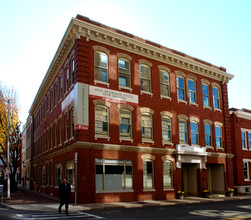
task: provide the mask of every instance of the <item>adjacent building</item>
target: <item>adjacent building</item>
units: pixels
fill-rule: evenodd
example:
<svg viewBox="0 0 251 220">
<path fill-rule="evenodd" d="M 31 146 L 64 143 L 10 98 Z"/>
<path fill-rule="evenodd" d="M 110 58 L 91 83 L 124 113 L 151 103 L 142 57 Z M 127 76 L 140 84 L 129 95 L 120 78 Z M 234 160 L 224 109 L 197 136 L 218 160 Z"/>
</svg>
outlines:
<svg viewBox="0 0 251 220">
<path fill-rule="evenodd" d="M 251 191 L 250 165 L 251 161 L 251 110 L 246 109 L 242 109 L 230 108 L 231 122 L 231 133 L 232 139 L 233 153 L 235 156 L 233 161 L 234 163 L 234 184 L 240 193 L 250 193 Z"/>
<path fill-rule="evenodd" d="M 57 188 L 63 176 L 67 176 L 72 186 L 71 200 L 80 203 L 101 202 L 136 201 L 152 199 L 171 199 L 176 197 L 177 190 L 184 190 L 186 195 L 201 196 L 204 189 L 216 194 L 225 194 L 227 187 L 234 187 L 233 168 L 233 158 L 227 84 L 233 77 L 225 69 L 146 40 L 77 15 L 70 23 L 37 93 L 29 112 L 32 123 L 30 139 L 32 166 L 31 177 L 35 190 L 57 196 Z"/>
<path fill-rule="evenodd" d="M 21 182 L 22 186 L 28 189 L 29 189 L 33 188 L 33 184 L 31 176 L 32 167 L 31 165 L 32 161 L 31 154 L 31 145 L 32 139 L 31 141 L 32 123 L 31 116 L 29 115 L 25 124 L 23 128 L 22 135 L 22 166 L 21 164 L 22 169 L 21 178 Z"/>
</svg>

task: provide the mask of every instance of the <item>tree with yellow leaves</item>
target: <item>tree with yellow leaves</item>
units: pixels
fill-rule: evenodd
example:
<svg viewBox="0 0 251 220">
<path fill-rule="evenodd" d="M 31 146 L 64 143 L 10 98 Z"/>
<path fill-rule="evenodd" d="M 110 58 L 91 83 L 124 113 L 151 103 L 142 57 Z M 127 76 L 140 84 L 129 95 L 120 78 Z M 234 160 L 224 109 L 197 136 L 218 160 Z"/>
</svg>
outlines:
<svg viewBox="0 0 251 220">
<path fill-rule="evenodd" d="M 0 159 L 3 164 L 5 168 L 8 167 L 7 156 L 8 131 L 8 126 L 9 128 L 9 132 L 10 152 L 10 159 L 9 163 L 10 167 L 11 191 L 16 189 L 16 177 L 18 162 L 18 149 L 20 149 L 21 143 L 21 133 L 20 129 L 19 110 L 16 92 L 14 88 L 10 88 L 1 85 L 3 84 L 0 81 Z M 9 126 L 8 125 L 8 105 L 9 107 Z"/>
</svg>

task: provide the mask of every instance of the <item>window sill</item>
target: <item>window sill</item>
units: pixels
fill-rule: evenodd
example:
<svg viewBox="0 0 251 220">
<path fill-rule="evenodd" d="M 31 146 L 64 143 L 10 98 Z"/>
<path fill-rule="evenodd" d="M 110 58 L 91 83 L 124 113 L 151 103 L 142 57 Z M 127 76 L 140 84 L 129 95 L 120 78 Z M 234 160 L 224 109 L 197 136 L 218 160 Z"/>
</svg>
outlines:
<svg viewBox="0 0 251 220">
<path fill-rule="evenodd" d="M 207 109 L 211 110 L 212 108 L 208 106 L 203 106 L 203 109 Z"/>
<path fill-rule="evenodd" d="M 74 136 L 72 136 L 69 140 L 69 142 L 74 140 Z"/>
<path fill-rule="evenodd" d="M 178 99 L 178 103 L 183 103 L 187 105 L 187 101 Z"/>
<path fill-rule="evenodd" d="M 62 147 L 62 144 L 59 144 L 58 147 Z"/>
<path fill-rule="evenodd" d="M 162 145 L 164 146 L 165 145 L 169 145 L 173 146 L 174 144 L 172 142 L 168 141 L 162 141 Z"/>
<path fill-rule="evenodd" d="M 242 148 L 242 150 L 247 151 L 249 150 L 246 148 Z"/>
<path fill-rule="evenodd" d="M 192 106 L 192 105 L 198 107 L 198 104 L 197 103 L 193 103 L 189 102 L 189 105 Z"/>
<path fill-rule="evenodd" d="M 217 151 L 218 150 L 224 151 L 224 148 L 222 147 L 216 147 Z"/>
<path fill-rule="evenodd" d="M 154 144 L 154 141 L 152 140 L 142 139 L 142 143 L 144 144 L 145 143 L 149 143 Z"/>
<path fill-rule="evenodd" d="M 94 84 L 96 85 L 99 84 L 106 85 L 108 87 L 111 85 L 109 83 L 97 80 L 94 80 Z"/>
<path fill-rule="evenodd" d="M 174 188 L 164 188 L 163 191 L 174 191 Z"/>
<path fill-rule="evenodd" d="M 58 186 L 54 186 L 54 188 L 58 189 L 59 187 Z"/>
<path fill-rule="evenodd" d="M 162 95 L 161 96 L 160 95 L 161 99 L 167 99 L 171 101 L 173 99 L 171 97 Z"/>
<path fill-rule="evenodd" d="M 74 83 L 73 85 L 72 83 L 69 89 L 70 90 L 74 87 Z"/>
<path fill-rule="evenodd" d="M 121 141 L 119 142 L 126 141 L 133 143 L 133 139 L 129 138 L 120 138 L 119 140 Z"/>
<path fill-rule="evenodd" d="M 153 97 L 153 93 L 147 91 L 141 90 L 141 95 L 144 94 L 151 95 L 149 96 Z"/>
<path fill-rule="evenodd" d="M 67 144 L 68 142 L 68 140 L 64 141 L 64 144 Z"/>
<path fill-rule="evenodd" d="M 95 140 L 100 139 L 108 139 L 106 140 L 110 141 L 110 137 L 109 136 L 95 135 Z"/>
<path fill-rule="evenodd" d="M 155 192 L 157 190 L 153 189 L 143 189 L 143 192 Z"/>
<path fill-rule="evenodd" d="M 56 148 L 57 148 L 57 144 L 56 146 L 53 147 Z"/>
<path fill-rule="evenodd" d="M 246 182 L 250 181 L 250 179 L 244 179 L 245 183 Z"/>
<path fill-rule="evenodd" d="M 130 189 L 126 190 L 122 190 L 112 191 L 113 190 L 109 191 L 96 191 L 96 193 L 123 193 L 134 192 L 134 190 L 133 189 L 129 190 Z"/>
<path fill-rule="evenodd" d="M 214 108 L 214 111 L 222 112 L 222 110 L 217 108 Z"/>
<path fill-rule="evenodd" d="M 206 149 L 214 149 L 214 147 L 210 146 L 206 146 Z"/>
<path fill-rule="evenodd" d="M 123 90 L 130 90 L 128 91 L 132 92 L 132 88 L 123 86 L 119 86 L 119 90 L 125 89 Z"/>
</svg>

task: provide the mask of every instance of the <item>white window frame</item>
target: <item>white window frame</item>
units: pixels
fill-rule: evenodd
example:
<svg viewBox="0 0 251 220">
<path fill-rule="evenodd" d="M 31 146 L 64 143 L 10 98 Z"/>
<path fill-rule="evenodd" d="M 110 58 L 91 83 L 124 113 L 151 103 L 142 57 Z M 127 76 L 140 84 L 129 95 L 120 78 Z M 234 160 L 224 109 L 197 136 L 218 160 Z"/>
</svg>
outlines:
<svg viewBox="0 0 251 220">
<path fill-rule="evenodd" d="M 178 126 L 179 132 L 179 143 L 182 144 L 188 144 L 188 121 L 183 119 L 180 119 L 178 122 L 178 124 L 179 128 Z M 186 135 L 186 139 L 185 142 L 181 142 L 181 138 L 180 140 L 181 134 Z M 184 126 L 185 130 L 183 131 L 180 130 L 180 123 L 185 123 L 185 128 Z"/>
<path fill-rule="evenodd" d="M 210 146 L 211 148 L 212 144 L 212 125 L 211 125 L 207 123 L 205 123 L 204 126 L 204 130 L 205 144 L 206 146 Z M 210 134 L 211 135 L 206 135 L 206 131 L 205 126 L 209 126 L 210 128 Z M 206 138 L 207 136 L 210 137 L 210 145 L 207 145 L 206 140 Z"/>
<path fill-rule="evenodd" d="M 107 84 L 105 83 L 110 83 L 108 82 L 109 80 L 108 70 L 109 62 L 109 57 L 107 53 L 100 51 L 95 51 L 94 54 L 94 64 L 95 72 L 94 77 L 95 81 L 101 82 Z M 101 65 L 102 61 L 101 63 L 101 58 L 100 58 L 101 56 L 105 56 L 107 60 L 107 63 L 103 62 L 104 65 Z M 107 79 L 103 80 L 102 72 L 103 70 L 106 74 L 106 78 Z M 97 56 L 99 56 L 99 62 L 98 64 L 97 62 Z"/>
<path fill-rule="evenodd" d="M 146 140 L 151 141 L 153 140 L 153 115 L 150 113 L 146 112 L 142 112 L 141 117 L 142 132 L 142 136 L 142 140 Z M 144 134 L 146 133 L 142 131 L 146 129 L 151 129 L 151 136 L 149 139 L 147 136 L 143 135 Z M 148 119 L 150 120 L 143 120 L 145 119 L 149 118 Z"/>
<path fill-rule="evenodd" d="M 152 85 L 151 78 L 151 67 L 145 64 L 140 64 L 140 88 L 142 92 L 152 93 L 150 92 L 152 92 L 151 83 Z M 148 90 L 143 88 L 143 83 L 146 82 L 148 84 L 149 88 Z M 144 71 L 141 70 L 145 68 L 147 69 L 149 69 L 149 76 L 147 76 L 148 74 L 146 73 L 145 75 Z M 145 67 L 143 68 L 141 67 Z"/>
<path fill-rule="evenodd" d="M 202 88 L 203 102 L 203 107 L 207 107 L 210 108 L 210 96 L 209 89 L 209 85 L 205 83 L 202 84 Z M 203 91 L 203 86 L 207 86 L 207 94 L 204 94 Z M 206 101 L 208 101 L 208 105 L 205 105 L 204 102 L 204 98 L 205 96 L 208 100 Z"/>
<path fill-rule="evenodd" d="M 190 121 L 190 129 L 191 141 L 191 145 L 199 145 L 199 123 L 195 121 Z M 192 133 L 192 124 L 196 124 L 197 128 L 197 132 L 196 133 Z M 197 143 L 192 143 L 192 135 L 196 135 L 196 139 Z"/>
<path fill-rule="evenodd" d="M 248 144 L 250 150 L 251 148 L 251 132 L 248 132 Z"/>
<path fill-rule="evenodd" d="M 127 82 L 127 85 L 120 85 L 120 84 L 119 82 L 119 87 L 123 87 L 122 88 L 124 87 L 131 88 L 131 67 L 130 67 L 131 65 L 129 60 L 124 58 L 118 58 L 118 69 L 119 79 L 117 80 L 120 80 L 120 77 L 126 78 Z M 121 68 L 119 64 L 120 60 L 125 62 L 128 65 L 127 68 Z"/>
<path fill-rule="evenodd" d="M 145 159 L 144 161 L 143 159 L 143 189 L 146 190 L 153 190 L 155 186 L 154 181 L 154 160 L 149 159 Z M 150 162 L 152 163 L 152 173 L 148 173 L 147 168 L 147 163 Z M 147 183 L 149 179 L 147 177 L 151 176 L 149 177 L 151 177 L 152 186 L 150 187 L 148 187 L 148 183 Z"/>
<path fill-rule="evenodd" d="M 172 142 L 172 118 L 167 116 L 162 116 L 161 118 L 162 134 L 162 141 Z M 167 140 L 163 138 L 164 131 L 168 131 L 167 132 L 166 136 L 169 138 Z M 165 122 L 165 119 L 169 120 L 167 123 L 167 125 L 168 123 L 167 128 L 164 124 L 163 126 L 163 119 Z M 170 129 L 169 130 L 169 126 L 168 125 L 170 125 Z M 169 131 L 170 133 L 170 138 L 169 135 Z"/>
<path fill-rule="evenodd" d="M 220 99 L 220 89 L 218 87 L 214 86 L 213 87 L 212 91 L 213 93 L 213 103 L 214 109 L 220 109 L 220 104 L 221 106 Z M 214 94 L 214 89 L 217 89 L 218 93 L 218 97 L 215 97 Z M 218 106 L 216 106 L 216 99 L 218 103 Z"/>
<path fill-rule="evenodd" d="M 196 85 L 196 81 L 192 79 L 188 79 L 188 89 L 189 103 L 192 104 L 197 104 L 197 98 Z M 194 90 L 190 90 L 192 89 L 189 87 L 189 81 L 194 83 Z M 191 101 L 191 94 L 195 95 L 194 96 L 194 102 Z"/>
<path fill-rule="evenodd" d="M 244 181 L 250 181 L 249 166 L 249 164 L 251 160 L 247 159 L 243 159 L 243 167 L 244 177 Z M 244 163 L 246 163 L 247 167 L 246 165 L 247 169 L 246 171 L 247 173 L 247 178 L 245 178 L 245 168 Z"/>
<path fill-rule="evenodd" d="M 108 107 L 104 105 L 98 104 L 99 105 L 95 105 L 95 135 L 102 136 L 107 136 L 108 138 L 109 134 L 109 107 Z M 105 111 L 106 115 L 105 113 L 106 116 L 104 116 L 108 119 L 107 120 L 99 119 L 97 116 L 96 108 L 100 108 Z M 107 130 L 108 131 L 104 132 L 102 127 L 102 132 L 99 132 L 97 131 L 96 122 L 102 122 L 102 124 L 103 126 L 103 123 L 107 123 Z"/>
<path fill-rule="evenodd" d="M 216 148 L 223 148 L 223 138 L 222 140 L 223 136 L 222 131 L 222 126 L 217 126 L 216 124 L 215 129 L 215 144 Z M 216 128 L 220 128 L 221 136 L 217 136 Z M 221 145 L 219 146 L 217 146 L 217 138 L 220 138 L 220 141 Z"/>
<path fill-rule="evenodd" d="M 130 130 L 129 128 L 130 132 L 129 130 L 129 135 L 123 135 L 123 132 L 122 134 L 120 130 L 120 138 L 131 139 L 132 137 L 132 112 L 130 110 L 126 109 L 122 109 L 124 108 L 120 109 L 119 114 L 120 112 L 120 118 L 119 116 L 120 122 L 120 128 L 122 124 L 123 126 L 123 124 L 129 126 Z M 124 123 L 122 122 L 122 118 L 124 118 L 128 119 L 129 123 Z M 122 117 L 123 113 L 123 112 L 127 112 L 127 114 L 126 115 L 130 117 Z"/>
<path fill-rule="evenodd" d="M 160 90 L 161 96 L 166 97 L 170 97 L 170 75 L 168 71 L 164 70 L 160 70 L 159 73 L 160 71 Z M 165 75 L 166 73 L 168 77 L 168 80 L 166 80 Z M 168 94 L 165 92 L 162 91 L 168 91 Z"/>
<path fill-rule="evenodd" d="M 241 131 L 241 138 L 242 142 L 241 140 L 242 146 L 242 150 L 247 150 L 248 149 L 247 146 L 247 140 L 246 131 L 242 130 Z M 243 146 L 243 141 L 244 143 L 245 146 Z M 244 135 L 244 140 L 243 137 L 243 133 Z"/>
<path fill-rule="evenodd" d="M 166 189 L 173 189 L 173 162 L 170 160 L 164 160 L 163 163 L 163 188 Z M 165 163 L 170 163 L 170 168 L 171 172 L 169 174 L 167 173 L 164 172 L 168 170 L 165 170 L 166 166 Z M 171 181 L 171 185 L 170 186 L 166 186 L 165 181 L 166 178 L 168 178 L 168 176 Z"/>
<path fill-rule="evenodd" d="M 177 78 L 177 95 L 178 101 L 181 101 L 186 102 L 186 90 L 185 81 L 185 77 L 181 76 L 177 76 L 176 80 Z M 184 88 L 179 87 L 179 79 L 182 79 L 183 81 L 183 86 Z M 180 99 L 180 98 L 179 94 L 180 96 L 180 91 L 184 92 L 183 93 L 183 97 L 184 95 L 183 99 Z"/>
</svg>

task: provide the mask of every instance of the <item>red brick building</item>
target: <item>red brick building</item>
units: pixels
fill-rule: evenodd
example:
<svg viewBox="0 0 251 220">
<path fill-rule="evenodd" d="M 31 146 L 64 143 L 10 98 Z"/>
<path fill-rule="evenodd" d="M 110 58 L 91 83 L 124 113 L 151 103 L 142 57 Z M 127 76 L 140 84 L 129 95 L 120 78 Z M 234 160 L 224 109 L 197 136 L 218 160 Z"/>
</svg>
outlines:
<svg viewBox="0 0 251 220">
<path fill-rule="evenodd" d="M 69 25 L 30 109 L 30 114 L 33 118 L 34 142 L 32 154 L 34 188 L 39 191 L 57 196 L 57 187 L 63 176 L 67 176 L 73 186 L 71 199 L 77 203 L 168 199 L 175 198 L 177 190 L 184 190 L 186 195 L 201 196 L 204 189 L 208 189 L 212 193 L 224 193 L 228 187 L 233 187 L 233 157 L 231 143 L 227 83 L 234 76 L 227 73 L 225 68 L 215 66 L 209 63 L 118 30 L 111 28 L 78 15 Z"/>
<path fill-rule="evenodd" d="M 239 193 L 250 193 L 251 191 L 250 167 L 251 159 L 251 111 L 246 109 L 238 109 L 232 108 L 230 109 L 232 140 L 233 152 L 235 156 L 233 161 L 234 163 L 234 184 L 238 189 Z"/>
</svg>

